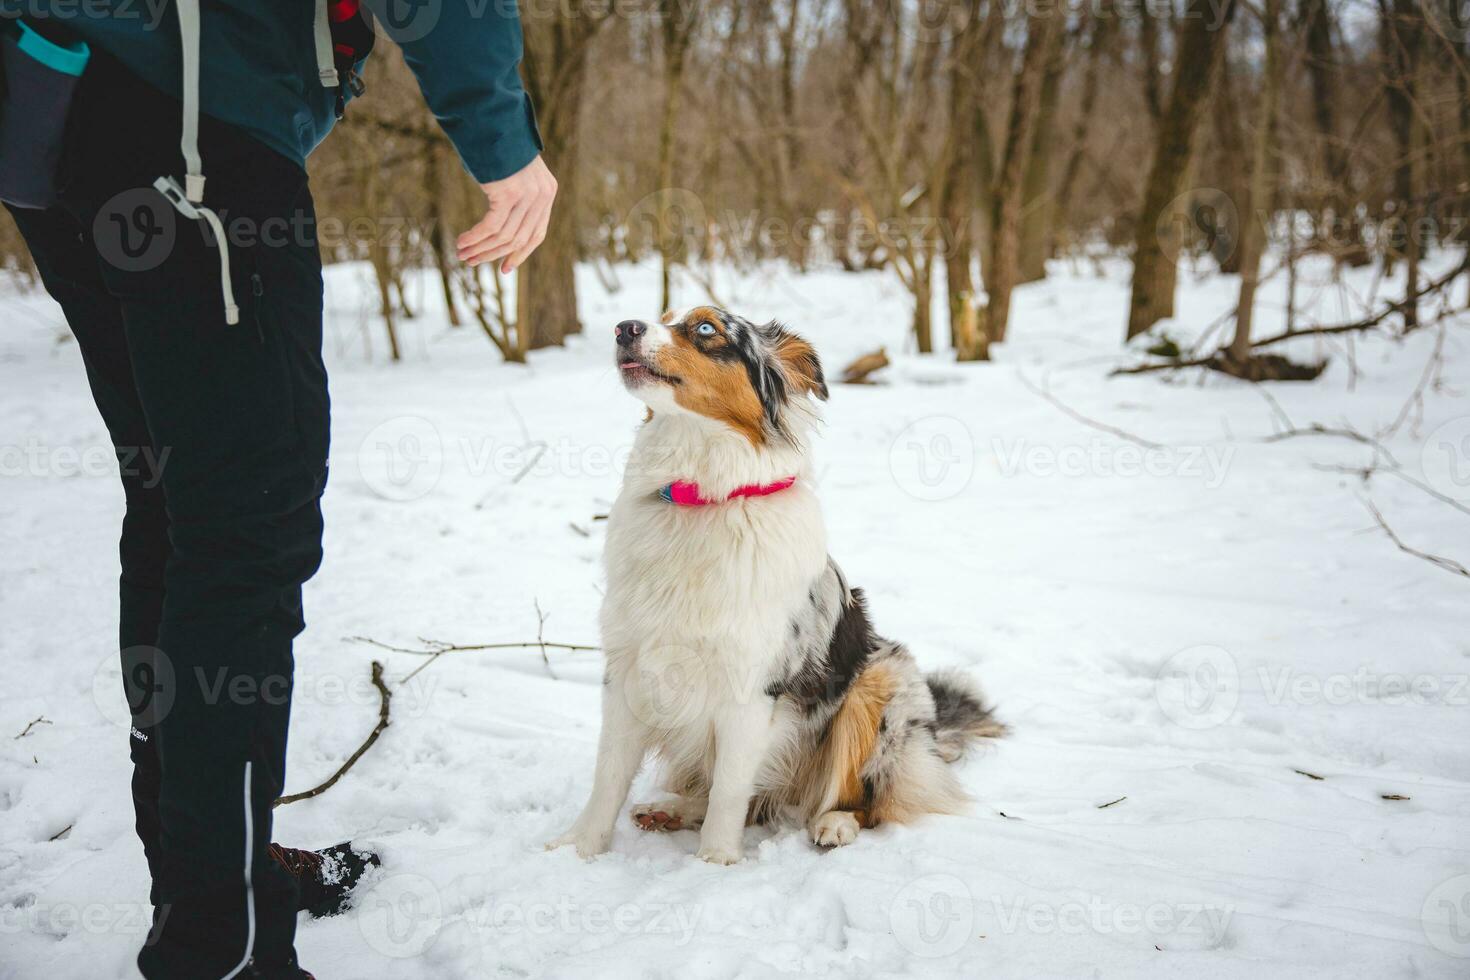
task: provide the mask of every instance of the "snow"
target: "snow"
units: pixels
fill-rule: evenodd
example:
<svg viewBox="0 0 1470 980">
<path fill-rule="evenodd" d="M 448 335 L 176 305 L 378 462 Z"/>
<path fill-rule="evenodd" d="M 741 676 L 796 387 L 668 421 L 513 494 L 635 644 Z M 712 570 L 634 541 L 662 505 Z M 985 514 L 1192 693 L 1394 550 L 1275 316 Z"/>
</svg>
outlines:
<svg viewBox="0 0 1470 980">
<path fill-rule="evenodd" d="M 589 863 L 541 845 L 569 825 L 589 789 L 598 725 L 598 654 L 524 649 L 447 653 L 405 683 L 424 658 L 347 641 L 355 635 L 419 649 L 421 637 L 469 645 L 534 639 L 542 609 L 546 640 L 595 644 L 602 523 L 641 412 L 611 370 L 612 322 L 656 313 L 656 270 L 620 267 L 616 292 L 582 269 L 584 336 L 521 367 L 502 365 L 477 327 L 448 328 L 431 281 L 414 285 L 420 316 L 404 324 L 405 363 L 387 365 L 363 266 L 328 270 L 329 346 L 335 415 L 324 568 L 307 588 L 308 631 L 300 638 L 288 791 L 311 787 L 337 768 L 377 719 L 368 663 L 380 658 L 395 689 L 391 728 L 333 790 L 277 811 L 276 840 L 319 847 L 350 837 L 380 849 L 384 863 L 349 915 L 300 925 L 301 962 L 321 978 L 917 976 L 1056 977 L 1462 977 L 1470 974 L 1470 581 L 1396 548 L 1368 511 L 1370 500 L 1407 546 L 1470 564 L 1470 519 L 1439 495 L 1470 504 L 1466 318 L 1395 343 L 1371 335 L 1294 342 L 1295 356 L 1332 355 L 1318 382 L 1255 387 L 1216 375 L 1107 377 L 1141 356 L 1120 346 L 1127 295 L 1126 263 L 1054 263 L 1051 279 L 1018 290 L 1011 338 L 985 366 L 910 351 L 906 295 L 889 275 L 768 269 L 715 275 L 721 298 L 750 317 L 779 317 L 816 342 L 830 372 L 882 343 L 896 360 L 880 386 L 835 386 L 818 452 L 834 555 L 869 597 L 881 630 L 908 643 L 926 667 L 963 666 L 979 675 L 1014 734 L 961 763 L 974 812 L 863 832 L 853 846 L 820 853 L 794 828 L 751 829 L 743 863 L 726 869 L 695 861 L 695 834 L 645 835 L 623 822 L 611 853 Z M 147 928 L 146 872 L 132 828 L 121 695 L 115 676 L 114 542 L 122 504 L 105 438 L 58 310 L 39 294 L 0 297 L 0 663 L 0 977 L 126 977 Z M 1298 293 L 1298 323 L 1352 319 L 1362 298 L 1400 296 L 1402 284 L 1357 271 L 1339 288 L 1309 261 Z M 1233 306 L 1237 279 L 1186 270 L 1173 334 L 1187 341 Z M 1299 429 L 1318 424 L 1375 434 L 1402 469 L 1361 479 L 1376 450 L 1341 435 L 1269 440 L 1285 416 Z M 1284 278 L 1265 284 L 1258 333 L 1284 326 Z M 653 775 L 643 774 L 630 802 L 652 798 Z"/>
</svg>

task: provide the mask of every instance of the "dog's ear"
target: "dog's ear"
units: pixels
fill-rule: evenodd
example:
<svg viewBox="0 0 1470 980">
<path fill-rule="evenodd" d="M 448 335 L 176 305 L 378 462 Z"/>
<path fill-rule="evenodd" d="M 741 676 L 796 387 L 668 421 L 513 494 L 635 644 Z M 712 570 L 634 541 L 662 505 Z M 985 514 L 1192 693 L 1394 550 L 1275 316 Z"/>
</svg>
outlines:
<svg viewBox="0 0 1470 980">
<path fill-rule="evenodd" d="M 775 354 L 789 384 L 798 391 L 805 391 L 824 401 L 828 400 L 829 392 L 819 358 L 811 344 L 778 324 L 771 324 Z"/>
</svg>

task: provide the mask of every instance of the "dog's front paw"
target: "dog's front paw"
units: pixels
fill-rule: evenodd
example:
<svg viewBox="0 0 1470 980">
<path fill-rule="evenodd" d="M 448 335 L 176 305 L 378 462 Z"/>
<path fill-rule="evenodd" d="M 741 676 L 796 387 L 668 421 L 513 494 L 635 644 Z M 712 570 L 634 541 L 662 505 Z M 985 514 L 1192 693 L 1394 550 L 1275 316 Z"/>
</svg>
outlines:
<svg viewBox="0 0 1470 980">
<path fill-rule="evenodd" d="M 813 842 L 824 847 L 835 847 L 852 843 L 858 835 L 859 823 L 852 812 L 835 810 L 826 813 L 813 820 L 809 828 Z"/>
<path fill-rule="evenodd" d="M 706 801 L 681 798 L 673 798 L 657 802 L 635 805 L 631 811 L 632 820 L 642 829 L 649 831 L 677 831 L 683 829 L 694 830 L 700 828 L 703 822 L 706 808 Z"/>
<path fill-rule="evenodd" d="M 548 842 L 544 848 L 549 851 L 557 849 L 570 844 L 574 845 L 577 855 L 584 859 L 589 859 L 607 851 L 610 847 L 612 835 L 610 831 L 605 833 L 591 833 L 574 829 Z"/>
<path fill-rule="evenodd" d="M 697 853 L 698 858 L 708 863 L 727 866 L 738 863 L 742 858 L 741 850 L 738 846 L 732 847 L 710 844 L 703 844 Z"/>
</svg>

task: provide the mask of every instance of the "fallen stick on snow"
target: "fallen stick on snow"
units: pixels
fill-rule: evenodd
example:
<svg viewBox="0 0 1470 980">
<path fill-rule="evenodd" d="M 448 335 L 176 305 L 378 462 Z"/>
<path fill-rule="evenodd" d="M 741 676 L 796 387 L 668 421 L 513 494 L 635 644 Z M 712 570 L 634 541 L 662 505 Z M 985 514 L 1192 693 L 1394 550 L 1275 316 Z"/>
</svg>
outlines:
<svg viewBox="0 0 1470 980">
<path fill-rule="evenodd" d="M 870 384 L 869 375 L 888 366 L 890 362 L 885 348 L 881 348 L 858 358 L 844 368 L 842 381 L 846 384 Z"/>
<path fill-rule="evenodd" d="M 1399 537 L 1386 522 L 1377 508 L 1370 500 L 1365 503 L 1379 526 L 1402 552 L 1417 557 L 1453 574 L 1470 579 L 1470 570 L 1457 561 L 1423 552 L 1408 545 Z"/>
<path fill-rule="evenodd" d="M 596 646 L 560 643 L 538 640 L 526 642 L 508 642 L 466 645 L 455 644 L 419 637 L 420 642 L 426 645 L 429 649 L 416 649 L 393 646 L 371 638 L 362 636 L 347 637 L 349 642 L 364 643 L 392 652 L 428 657 L 430 659 L 405 677 L 401 683 L 409 680 L 444 654 L 456 652 L 473 652 L 506 649 L 537 649 L 542 651 L 544 657 L 546 650 L 553 649 L 574 652 L 598 652 L 601 648 Z"/>
<path fill-rule="evenodd" d="M 371 666 L 371 681 L 380 693 L 380 706 L 378 722 L 362 744 L 358 747 L 339 769 L 324 782 L 313 788 L 303 792 L 282 796 L 274 801 L 273 807 L 308 799 L 320 795 L 333 786 L 367 751 L 389 725 L 391 694 L 383 679 L 383 666 L 381 662 L 374 660 Z"/>
<path fill-rule="evenodd" d="M 30 734 L 32 730 L 36 725 L 41 724 L 49 725 L 53 723 L 43 716 L 39 716 L 27 724 L 23 731 L 14 737 L 14 741 L 23 738 Z"/>
</svg>

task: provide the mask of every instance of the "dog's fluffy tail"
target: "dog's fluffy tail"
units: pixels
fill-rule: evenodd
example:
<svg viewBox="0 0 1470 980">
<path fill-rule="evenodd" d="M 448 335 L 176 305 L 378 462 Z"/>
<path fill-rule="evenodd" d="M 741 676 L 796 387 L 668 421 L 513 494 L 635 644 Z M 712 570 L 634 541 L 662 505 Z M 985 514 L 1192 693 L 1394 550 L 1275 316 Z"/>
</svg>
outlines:
<svg viewBox="0 0 1470 980">
<path fill-rule="evenodd" d="M 993 709 L 986 701 L 977 683 L 962 671 L 945 670 L 927 674 L 926 680 L 935 703 L 936 715 L 935 737 L 941 757 L 947 762 L 954 762 L 961 758 L 974 741 L 981 738 L 998 738 L 1008 734 L 1008 727 L 993 717 Z"/>
</svg>

